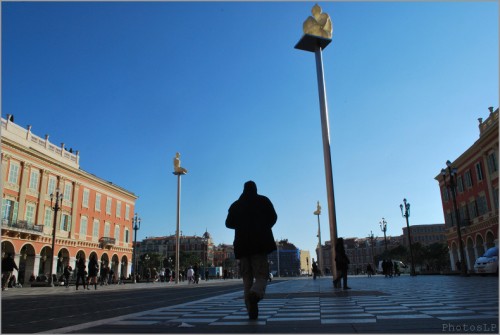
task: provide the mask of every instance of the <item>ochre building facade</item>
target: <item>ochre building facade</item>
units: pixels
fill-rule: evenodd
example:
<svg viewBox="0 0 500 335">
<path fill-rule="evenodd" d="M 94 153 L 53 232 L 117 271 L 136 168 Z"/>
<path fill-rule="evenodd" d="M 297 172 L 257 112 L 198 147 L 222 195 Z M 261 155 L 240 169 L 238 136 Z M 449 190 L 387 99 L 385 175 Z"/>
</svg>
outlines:
<svg viewBox="0 0 500 335">
<path fill-rule="evenodd" d="M 455 182 L 456 205 L 458 210 L 458 219 L 455 213 L 452 193 L 449 187 L 445 185 L 442 174 L 435 177 L 439 184 L 445 221 L 451 266 L 453 270 L 457 270 L 457 261 L 466 264 L 468 271 L 472 273 L 475 260 L 484 253 L 487 249 L 498 245 L 499 218 L 498 213 L 499 204 L 498 165 L 499 139 L 499 109 L 494 110 L 490 106 L 487 120 L 479 119 L 479 139 L 475 142 L 455 160 L 450 165 L 456 169 Z M 459 223 L 465 256 L 465 263 L 460 257 L 457 227 L 457 222 Z"/>
<path fill-rule="evenodd" d="M 1 238 L 2 257 L 11 254 L 19 268 L 14 274 L 21 283 L 27 284 L 32 274 L 35 276 L 52 273 L 60 276 L 65 265 L 69 263 L 75 269 L 76 259 L 82 255 L 88 261 L 91 255 L 95 255 L 102 265 L 106 265 L 113 269 L 116 277 L 121 276 L 127 277 L 131 272 L 133 247 L 132 234 L 132 220 L 137 198 L 135 194 L 79 168 L 79 153 L 50 143 L 48 134 L 42 138 L 32 133 L 30 125 L 25 129 L 14 123 L 11 116 L 7 114 L 7 119 L 1 118 L 1 177 L 2 207 Z M 55 219 L 55 196 L 59 192 L 63 197 Z M 55 254 L 52 253 L 52 241 L 54 222 L 56 227 L 55 234 Z"/>
</svg>

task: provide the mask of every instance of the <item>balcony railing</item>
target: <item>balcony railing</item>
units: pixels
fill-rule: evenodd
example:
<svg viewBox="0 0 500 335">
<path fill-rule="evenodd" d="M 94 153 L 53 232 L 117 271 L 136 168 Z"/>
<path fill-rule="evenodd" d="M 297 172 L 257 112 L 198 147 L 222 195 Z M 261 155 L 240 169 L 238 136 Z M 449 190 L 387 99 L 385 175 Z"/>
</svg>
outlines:
<svg viewBox="0 0 500 335">
<path fill-rule="evenodd" d="M 43 225 L 35 225 L 24 220 L 18 220 L 14 221 L 7 219 L 2 219 L 2 229 L 8 229 L 22 232 L 31 233 L 43 234 Z"/>
<path fill-rule="evenodd" d="M 99 239 L 99 243 L 100 243 L 102 248 L 109 247 L 111 247 L 115 245 L 116 243 L 116 239 L 114 238 L 106 237 L 102 237 Z"/>
</svg>

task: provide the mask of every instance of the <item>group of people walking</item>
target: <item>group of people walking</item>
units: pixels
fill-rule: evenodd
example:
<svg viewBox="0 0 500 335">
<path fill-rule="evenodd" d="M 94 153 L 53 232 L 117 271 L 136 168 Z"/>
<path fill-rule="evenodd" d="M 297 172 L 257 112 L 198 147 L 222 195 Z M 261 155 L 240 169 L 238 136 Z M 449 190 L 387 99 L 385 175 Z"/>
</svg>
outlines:
<svg viewBox="0 0 500 335">
<path fill-rule="evenodd" d="M 103 264 L 100 267 L 95 255 L 91 255 L 87 266 L 84 256 L 82 256 L 77 259 L 76 266 L 76 281 L 75 285 L 77 291 L 81 283 L 84 289 L 90 290 L 90 286 L 93 285 L 95 290 L 97 290 L 97 285 L 107 285 L 115 282 L 113 269 L 108 266 Z M 64 286 L 69 287 L 70 279 L 73 269 L 69 263 L 64 268 L 63 274 L 64 280 Z"/>
<path fill-rule="evenodd" d="M 400 276 L 401 273 L 399 267 L 398 263 L 396 262 L 393 263 L 392 260 L 388 259 L 384 259 L 382 262 L 382 273 L 387 277 Z"/>
</svg>

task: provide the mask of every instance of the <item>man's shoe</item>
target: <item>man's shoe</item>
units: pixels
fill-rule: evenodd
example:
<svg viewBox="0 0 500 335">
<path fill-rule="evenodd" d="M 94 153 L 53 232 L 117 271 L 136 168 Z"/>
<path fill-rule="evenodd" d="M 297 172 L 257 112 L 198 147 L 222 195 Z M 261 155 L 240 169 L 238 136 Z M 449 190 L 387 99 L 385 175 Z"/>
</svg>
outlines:
<svg viewBox="0 0 500 335">
<path fill-rule="evenodd" d="M 248 298 L 248 302 L 247 307 L 249 315 L 249 319 L 251 320 L 255 320 L 258 319 L 258 303 L 259 299 L 255 292 L 250 292 Z"/>
<path fill-rule="evenodd" d="M 345 290 L 352 289 L 350 287 L 344 287 L 343 290 Z"/>
</svg>

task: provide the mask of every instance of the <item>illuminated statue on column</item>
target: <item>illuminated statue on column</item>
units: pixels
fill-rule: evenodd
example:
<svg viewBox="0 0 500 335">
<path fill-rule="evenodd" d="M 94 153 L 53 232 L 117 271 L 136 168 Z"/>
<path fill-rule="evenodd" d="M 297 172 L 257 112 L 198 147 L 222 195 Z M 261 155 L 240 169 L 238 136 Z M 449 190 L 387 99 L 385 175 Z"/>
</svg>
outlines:
<svg viewBox="0 0 500 335">
<path fill-rule="evenodd" d="M 333 26 L 329 15 L 325 13 L 322 13 L 322 9 L 319 5 L 315 4 L 312 9 L 313 16 L 309 16 L 303 24 L 303 30 L 304 34 L 308 34 L 325 38 L 330 39 L 332 38 Z"/>
</svg>

